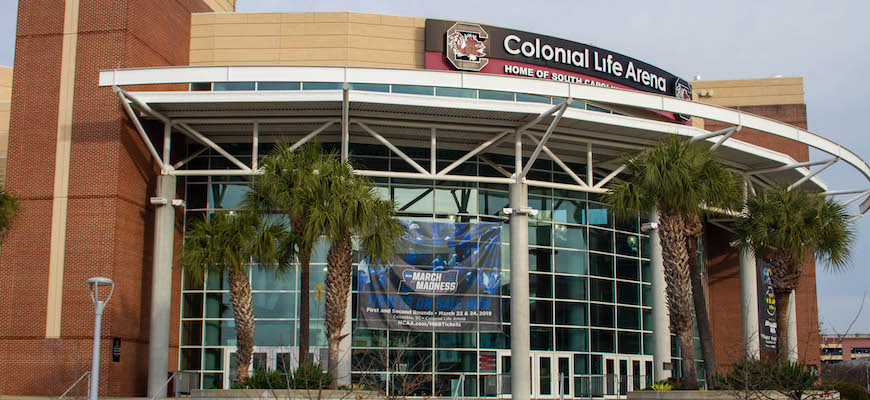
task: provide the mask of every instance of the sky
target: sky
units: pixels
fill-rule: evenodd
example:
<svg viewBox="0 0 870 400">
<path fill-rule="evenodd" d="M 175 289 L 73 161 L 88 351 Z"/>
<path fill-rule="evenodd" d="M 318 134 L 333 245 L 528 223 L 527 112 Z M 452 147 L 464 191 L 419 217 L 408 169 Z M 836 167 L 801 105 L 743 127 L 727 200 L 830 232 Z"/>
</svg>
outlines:
<svg viewBox="0 0 870 400">
<path fill-rule="evenodd" d="M 804 77 L 809 130 L 849 148 L 864 160 L 870 160 L 870 141 L 866 138 L 868 129 L 860 121 L 870 113 L 870 86 L 867 75 L 870 71 L 870 26 L 865 20 L 870 14 L 870 1 L 766 0 L 702 1 L 695 0 L 549 1 L 380 1 L 376 0 L 356 1 L 320 0 L 316 2 L 280 0 L 237 0 L 240 12 L 287 11 L 355 11 L 478 22 L 559 37 L 594 45 L 642 60 L 691 81 L 698 74 L 704 80 L 766 78 L 779 75 Z M 856 222 L 857 239 L 850 267 L 846 271 L 832 272 L 819 265 L 817 283 L 820 322 L 824 331 L 843 333 L 854 323 L 849 333 L 870 333 L 870 303 L 861 315 L 857 314 L 870 282 L 870 250 L 870 217 Z M 0 65 L 13 65 L 17 0 L 0 0 Z M 840 163 L 819 174 L 833 189 L 870 189 L 870 183 L 853 169 Z M 827 158 L 822 152 L 812 152 L 811 160 Z"/>
</svg>

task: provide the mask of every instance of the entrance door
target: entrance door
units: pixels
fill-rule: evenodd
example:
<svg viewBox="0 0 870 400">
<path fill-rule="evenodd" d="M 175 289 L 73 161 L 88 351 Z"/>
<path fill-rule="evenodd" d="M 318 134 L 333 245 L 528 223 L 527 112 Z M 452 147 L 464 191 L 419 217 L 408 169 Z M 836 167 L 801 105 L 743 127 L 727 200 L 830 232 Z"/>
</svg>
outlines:
<svg viewBox="0 0 870 400">
<path fill-rule="evenodd" d="M 605 397 L 624 397 L 628 392 L 642 389 L 652 382 L 647 375 L 646 369 L 651 369 L 652 363 L 648 358 L 629 356 L 605 356 L 605 364 L 604 368 L 605 378 Z"/>
<path fill-rule="evenodd" d="M 251 363 L 249 366 L 249 375 L 258 369 L 267 370 L 292 371 L 298 366 L 298 348 L 287 346 L 255 346 L 253 352 Z M 228 369 L 224 375 L 224 388 L 230 389 L 235 379 L 235 372 L 237 363 L 235 347 L 229 347 L 224 353 L 225 358 L 223 365 Z"/>
<path fill-rule="evenodd" d="M 560 394 L 566 399 L 573 398 L 574 391 L 573 378 L 574 369 L 573 362 L 573 354 L 567 353 L 556 353 L 548 352 L 544 353 L 532 352 L 532 392 L 533 398 L 540 399 L 554 399 L 559 398 Z"/>
</svg>

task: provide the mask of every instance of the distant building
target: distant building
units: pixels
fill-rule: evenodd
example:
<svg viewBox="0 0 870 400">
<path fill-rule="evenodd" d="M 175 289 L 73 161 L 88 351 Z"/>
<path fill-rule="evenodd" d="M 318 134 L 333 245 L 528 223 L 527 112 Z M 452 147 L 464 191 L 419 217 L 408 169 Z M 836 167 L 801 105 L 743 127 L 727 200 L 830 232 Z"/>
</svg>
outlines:
<svg viewBox="0 0 870 400">
<path fill-rule="evenodd" d="M 821 362 L 827 364 L 838 363 L 844 361 L 854 360 L 862 358 L 870 358 L 870 334 L 851 334 L 845 335 L 827 334 L 823 334 L 821 338 L 820 350 L 821 354 Z"/>
</svg>

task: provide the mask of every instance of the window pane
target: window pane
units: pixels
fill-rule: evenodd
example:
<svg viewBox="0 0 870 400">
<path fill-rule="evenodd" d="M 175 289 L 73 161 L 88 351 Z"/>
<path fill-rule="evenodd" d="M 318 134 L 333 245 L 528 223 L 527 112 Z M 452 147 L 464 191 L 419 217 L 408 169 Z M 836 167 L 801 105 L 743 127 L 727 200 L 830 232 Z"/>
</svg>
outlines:
<svg viewBox="0 0 870 400">
<path fill-rule="evenodd" d="M 390 337 L 390 347 L 430 347 L 433 345 L 432 340 L 433 333 L 429 332 L 409 332 L 391 331 L 389 335 Z M 464 339 L 469 339 L 464 336 L 459 338 L 452 337 L 448 338 L 446 337 L 441 340 L 446 344 L 453 344 L 460 343 Z M 468 346 L 456 345 L 454 346 L 444 346 L 447 347 L 466 347 Z"/>
<path fill-rule="evenodd" d="M 233 318 L 232 306 L 231 306 L 229 293 L 210 293 L 206 295 L 206 318 Z"/>
<path fill-rule="evenodd" d="M 650 285 L 642 285 L 642 305 L 645 306 L 652 306 L 652 286 Z"/>
<path fill-rule="evenodd" d="M 639 216 L 635 215 L 631 217 L 626 219 L 615 219 L 614 221 L 616 230 L 638 233 L 639 229 L 638 217 Z"/>
<path fill-rule="evenodd" d="M 640 300 L 639 285 L 634 283 L 622 282 L 617 282 L 617 302 L 624 304 L 640 305 Z"/>
<path fill-rule="evenodd" d="M 614 253 L 613 244 L 613 231 L 590 228 L 589 236 L 589 249 L 594 250 L 611 253 Z"/>
<path fill-rule="evenodd" d="M 493 349 L 510 349 L 510 344 L 509 337 L 510 330 L 509 326 L 503 326 L 503 332 L 480 332 L 480 348 Z"/>
<path fill-rule="evenodd" d="M 553 276 L 548 274 L 529 274 L 530 293 L 530 297 L 553 298 Z"/>
<path fill-rule="evenodd" d="M 377 92 L 389 92 L 391 87 L 387 84 L 358 83 L 352 83 L 349 86 L 350 91 L 351 90 L 372 91 Z"/>
<path fill-rule="evenodd" d="M 530 196 L 528 200 L 529 207 L 539 211 L 536 216 L 531 216 L 530 219 L 552 221 L 552 212 L 551 199 L 548 197 Z"/>
<path fill-rule="evenodd" d="M 588 205 L 587 220 L 589 225 L 604 227 L 612 227 L 612 218 L 610 210 L 604 204 L 593 203 L 589 202 Z"/>
<path fill-rule="evenodd" d="M 553 351 L 553 328 L 532 326 L 530 329 L 531 350 L 542 350 Z"/>
<path fill-rule="evenodd" d="M 291 321 L 255 321 L 255 333 L 254 342 L 256 346 L 290 346 L 294 344 L 294 329 L 295 323 Z"/>
<path fill-rule="evenodd" d="M 302 82 L 302 90 L 337 90 L 342 89 L 342 83 L 332 82 Z"/>
<path fill-rule="evenodd" d="M 639 256 L 639 236 L 627 234 L 616 232 L 616 253 L 625 255 L 634 256 Z"/>
<path fill-rule="evenodd" d="M 509 206 L 508 194 L 503 192 L 487 191 L 481 191 L 479 197 L 479 211 L 481 214 L 492 215 L 502 215 L 502 210 Z"/>
<path fill-rule="evenodd" d="M 190 86 L 190 91 L 210 91 L 211 89 L 211 82 L 197 82 L 195 83 L 191 83 Z"/>
<path fill-rule="evenodd" d="M 362 329 L 354 329 L 352 335 L 353 345 L 356 347 L 377 347 L 386 345 L 386 331 Z"/>
<path fill-rule="evenodd" d="M 485 90 L 479 90 L 478 93 L 479 98 L 482 99 L 497 100 L 514 101 L 514 93 L 508 92 L 495 91 Z"/>
<path fill-rule="evenodd" d="M 301 86 L 300 82 L 258 82 L 257 87 L 258 90 L 300 90 Z"/>
<path fill-rule="evenodd" d="M 590 321 L 592 326 L 605 327 L 614 327 L 614 306 L 597 304 L 590 304 Z"/>
<path fill-rule="evenodd" d="M 553 303 L 550 301 L 534 300 L 530 300 L 530 323 L 537 324 L 552 324 L 553 320 Z"/>
<path fill-rule="evenodd" d="M 247 185 L 231 184 L 212 184 L 209 189 L 208 204 L 208 208 L 223 209 L 236 209 L 240 208 L 241 202 L 245 195 L 250 190 Z"/>
<path fill-rule="evenodd" d="M 642 274 L 642 278 L 643 282 L 651 283 L 651 269 L 650 271 L 651 266 L 650 261 L 642 261 L 641 264 Z"/>
<path fill-rule="evenodd" d="M 614 256 L 595 253 L 590 253 L 589 257 L 590 259 L 590 274 L 599 276 L 610 277 L 614 277 L 614 269 L 613 265 L 614 261 Z"/>
<path fill-rule="evenodd" d="M 408 350 L 403 349 L 399 350 L 390 350 L 390 360 L 391 372 L 431 372 L 433 359 L 432 350 Z"/>
<path fill-rule="evenodd" d="M 587 303 L 563 302 L 556 302 L 555 305 L 556 325 L 564 325 L 587 326 Z"/>
<path fill-rule="evenodd" d="M 231 91 L 248 90 L 250 91 L 255 90 L 255 82 L 214 82 L 212 90 L 215 91 Z"/>
<path fill-rule="evenodd" d="M 232 320 L 228 321 L 205 321 L 205 346 L 235 346 L 236 342 L 234 322 Z"/>
<path fill-rule="evenodd" d="M 551 272 L 552 268 L 552 250 L 548 248 L 529 248 L 529 271 Z"/>
<path fill-rule="evenodd" d="M 449 332 L 451 333 L 436 333 L 436 347 L 441 348 L 473 348 L 477 347 L 476 340 L 476 333 L 472 332 L 458 333 Z"/>
<path fill-rule="evenodd" d="M 201 349 L 181 349 L 181 370 L 197 370 L 201 369 Z"/>
<path fill-rule="evenodd" d="M 628 307 L 618 307 L 618 319 L 617 328 L 631 329 L 640 330 L 640 309 L 636 308 Z"/>
<path fill-rule="evenodd" d="M 636 259 L 632 259 L 620 257 L 616 257 L 616 277 L 619 279 L 633 280 L 635 281 L 639 280 L 639 261 Z"/>
<path fill-rule="evenodd" d="M 619 332 L 618 337 L 619 341 L 618 348 L 619 353 L 624 354 L 641 354 L 641 334 L 633 332 Z"/>
<path fill-rule="evenodd" d="M 295 294 L 291 292 L 271 292 L 263 293 L 253 292 L 252 298 L 254 309 L 254 315 L 258 318 L 293 318 L 295 311 Z"/>
<path fill-rule="evenodd" d="M 559 273 L 565 273 L 579 275 L 585 275 L 588 273 L 587 262 L 587 253 L 560 249 L 555 251 L 555 271 Z"/>
<path fill-rule="evenodd" d="M 554 221 L 561 222 L 579 224 L 585 224 L 586 208 L 586 202 L 577 200 L 559 199 L 554 200 L 555 206 L 554 217 Z"/>
<path fill-rule="evenodd" d="M 587 351 L 588 349 L 587 329 L 556 328 L 556 351 Z"/>
<path fill-rule="evenodd" d="M 476 98 L 477 96 L 476 90 L 469 89 L 455 88 L 440 87 L 436 87 L 435 92 L 436 96 L 458 97 L 469 98 Z"/>
<path fill-rule="evenodd" d="M 426 95 L 433 95 L 434 87 L 428 86 L 404 85 L 400 85 L 392 84 L 392 92 L 395 93 L 413 94 Z"/>
<path fill-rule="evenodd" d="M 264 270 L 260 268 L 253 268 L 251 286 L 253 291 L 264 290 L 295 290 L 295 283 L 296 279 L 295 270 L 292 270 L 280 273 L 276 273 L 275 271 Z"/>
<path fill-rule="evenodd" d="M 448 188 L 443 189 L 435 189 L 435 210 L 440 213 L 477 213 L 478 202 L 476 189 Z"/>
<path fill-rule="evenodd" d="M 597 352 L 601 352 L 610 353 L 614 352 L 615 348 L 615 342 L 614 331 L 602 330 L 594 330 L 594 328 L 591 332 L 591 337 L 592 351 Z"/>
<path fill-rule="evenodd" d="M 222 360 L 223 358 L 222 349 L 218 348 L 209 348 L 205 350 L 203 362 L 203 370 L 222 370 Z"/>
<path fill-rule="evenodd" d="M 184 318 L 198 318 L 202 317 L 202 311 L 203 293 L 185 293 L 183 297 L 183 312 L 182 314 Z"/>
<path fill-rule="evenodd" d="M 477 362 L 476 351 L 436 351 L 436 370 L 440 372 L 477 372 Z"/>
<path fill-rule="evenodd" d="M 548 246 L 552 246 L 552 224 L 535 221 L 529 221 L 529 234 L 528 239 L 530 245 Z"/>
<path fill-rule="evenodd" d="M 643 309 L 642 312 L 642 317 L 643 322 L 642 327 L 643 325 L 643 330 L 651 331 L 653 330 L 652 317 L 652 310 L 650 309 Z"/>
<path fill-rule="evenodd" d="M 590 299 L 594 301 L 613 302 L 613 288 L 614 282 L 609 280 L 596 279 L 592 278 L 590 281 Z"/>
<path fill-rule="evenodd" d="M 587 249 L 586 236 L 586 227 L 571 226 L 559 224 L 555 224 L 554 228 L 555 232 L 555 247 L 561 247 L 579 249 Z"/>
<path fill-rule="evenodd" d="M 202 321 L 182 321 L 182 345 L 197 345 L 197 346 L 202 344 Z"/>
<path fill-rule="evenodd" d="M 579 300 L 586 300 L 586 278 L 565 276 L 557 276 L 555 280 L 555 298 Z"/>
<path fill-rule="evenodd" d="M 434 200 L 433 189 L 424 187 L 392 187 L 392 195 L 397 207 L 397 211 L 432 213 L 433 211 Z"/>
<path fill-rule="evenodd" d="M 516 101 L 529 102 L 543 103 L 547 104 L 551 104 L 551 98 L 544 96 L 533 95 L 529 94 L 517 93 L 516 96 Z"/>
</svg>

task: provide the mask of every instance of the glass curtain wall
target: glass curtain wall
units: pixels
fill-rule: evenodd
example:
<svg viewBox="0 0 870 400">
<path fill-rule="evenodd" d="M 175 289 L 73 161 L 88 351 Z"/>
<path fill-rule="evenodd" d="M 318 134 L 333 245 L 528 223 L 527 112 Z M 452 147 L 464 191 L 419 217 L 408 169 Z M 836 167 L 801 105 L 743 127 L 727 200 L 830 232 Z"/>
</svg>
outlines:
<svg viewBox="0 0 870 400">
<path fill-rule="evenodd" d="M 651 290 L 649 269 L 649 237 L 639 229 L 644 220 L 617 221 L 595 194 L 529 187 L 529 205 L 540 212 L 529 220 L 531 351 L 572 353 L 574 381 L 588 383 L 590 375 L 604 375 L 602 356 L 652 354 Z M 508 373 L 498 355 L 510 349 L 510 291 L 509 222 L 501 210 L 508 206 L 508 185 L 444 181 L 427 181 L 393 178 L 374 178 L 382 196 L 394 199 L 402 219 L 424 221 L 502 223 L 502 332 L 410 332 L 363 330 L 356 326 L 356 280 L 352 292 L 352 381 L 373 384 L 388 384 L 395 395 L 451 396 L 460 375 L 465 374 L 465 396 L 495 396 L 504 385 L 499 373 Z M 231 307 L 224 277 L 210 276 L 198 285 L 185 279 L 182 296 L 180 370 L 201 372 L 202 388 L 223 387 L 235 342 Z M 298 271 L 279 278 L 253 268 L 250 272 L 256 324 L 255 346 L 259 349 L 298 346 Z M 235 210 L 247 189 L 249 177 L 188 177 L 186 222 L 218 210 Z M 327 244 L 325 240 L 314 252 L 311 262 L 311 343 L 318 360 L 324 352 L 325 338 L 322 317 L 323 304 L 316 292 L 324 280 Z M 412 172 L 414 168 L 383 146 L 350 144 L 351 159 L 359 169 Z M 529 174 L 530 179 L 573 184 L 573 180 L 551 161 L 539 159 Z M 220 155 L 209 150 L 190 162 L 189 169 L 217 169 L 234 167 Z M 502 176 L 497 170 L 475 157 L 458 167 L 453 173 L 474 176 Z M 464 151 L 438 150 L 436 162 L 439 170 L 463 155 Z M 400 148 L 423 166 L 431 162 L 429 148 Z M 250 158 L 250 145 L 224 146 L 243 162 Z M 485 154 L 487 158 L 512 170 L 513 156 Z M 274 367 L 266 356 L 255 356 L 254 367 Z M 568 164 L 578 175 L 585 176 L 585 165 Z M 268 154 L 269 146 L 261 143 L 260 154 Z M 323 144 L 326 149 L 336 149 L 335 144 Z"/>
</svg>

